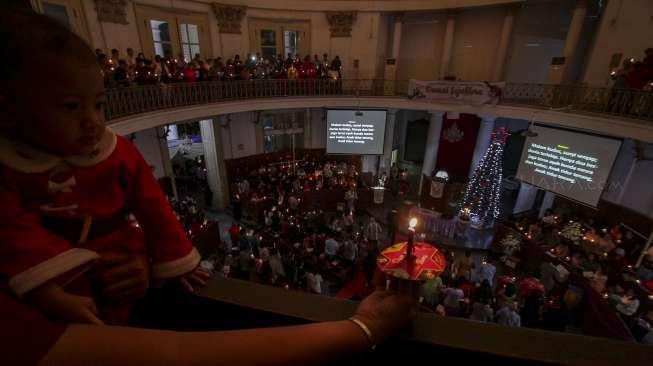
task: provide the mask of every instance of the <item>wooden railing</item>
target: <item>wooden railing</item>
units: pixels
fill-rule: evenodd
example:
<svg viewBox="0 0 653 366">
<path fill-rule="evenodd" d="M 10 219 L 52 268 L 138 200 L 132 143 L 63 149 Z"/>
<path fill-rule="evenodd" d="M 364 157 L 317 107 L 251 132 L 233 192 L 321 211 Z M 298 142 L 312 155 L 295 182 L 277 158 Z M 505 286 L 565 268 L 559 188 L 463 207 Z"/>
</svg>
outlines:
<svg viewBox="0 0 653 366">
<path fill-rule="evenodd" d="M 221 81 L 163 84 L 109 89 L 107 107 L 105 111 L 106 119 L 111 120 L 158 110 L 229 101 L 262 98 L 276 98 L 306 96 L 384 96 L 407 97 L 408 82 L 404 80 L 363 79 L 357 80 L 309 79 L 287 80 L 271 80 Z M 649 121 L 653 121 L 653 91 L 590 87 L 579 85 L 557 85 L 514 83 L 507 83 L 502 93 L 500 104 L 529 106 L 543 108 L 551 108 L 574 112 L 589 112 Z"/>
</svg>

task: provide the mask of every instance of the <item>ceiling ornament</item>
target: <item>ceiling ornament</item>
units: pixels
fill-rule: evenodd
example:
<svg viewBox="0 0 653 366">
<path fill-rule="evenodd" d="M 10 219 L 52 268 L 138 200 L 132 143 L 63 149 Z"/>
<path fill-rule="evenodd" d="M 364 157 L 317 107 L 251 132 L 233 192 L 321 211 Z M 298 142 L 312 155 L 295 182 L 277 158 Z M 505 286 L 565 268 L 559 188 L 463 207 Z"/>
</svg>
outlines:
<svg viewBox="0 0 653 366">
<path fill-rule="evenodd" d="M 217 19 L 220 33 L 241 34 L 241 22 L 243 17 L 246 13 L 246 6 L 227 5 L 214 2 L 211 5 Z"/>
<path fill-rule="evenodd" d="M 108 22 L 122 24 L 128 24 L 126 10 L 127 0 L 95 0 L 98 20 L 101 22 Z"/>
<path fill-rule="evenodd" d="M 351 37 L 352 26 L 356 20 L 357 16 L 357 12 L 353 11 L 338 11 L 334 12 L 327 12 L 326 14 L 327 20 L 330 26 L 331 37 Z"/>
</svg>

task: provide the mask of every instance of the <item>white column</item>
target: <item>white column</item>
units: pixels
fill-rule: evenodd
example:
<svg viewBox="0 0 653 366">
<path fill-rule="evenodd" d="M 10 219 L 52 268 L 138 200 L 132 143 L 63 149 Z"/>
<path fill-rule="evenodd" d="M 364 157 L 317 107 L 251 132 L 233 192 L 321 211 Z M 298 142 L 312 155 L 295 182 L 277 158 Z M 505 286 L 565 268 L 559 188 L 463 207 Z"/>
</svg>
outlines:
<svg viewBox="0 0 653 366">
<path fill-rule="evenodd" d="M 443 41 L 443 50 L 440 68 L 439 77 L 441 79 L 448 75 L 449 71 L 449 67 L 451 62 L 452 51 L 454 38 L 455 24 L 455 12 L 447 12 L 447 20 L 444 38 Z"/>
<path fill-rule="evenodd" d="M 167 126 L 168 131 L 167 136 L 166 135 L 167 140 L 175 140 L 179 139 L 177 126 L 175 124 L 171 124 Z"/>
<path fill-rule="evenodd" d="M 500 39 L 495 59 L 492 75 L 492 81 L 500 81 L 503 76 L 503 71 L 505 66 L 507 53 L 513 28 L 514 18 L 514 14 L 517 8 L 513 5 L 510 5 L 504 17 Z"/>
<path fill-rule="evenodd" d="M 163 167 L 164 175 L 170 179 L 172 194 L 175 199 L 178 199 L 178 195 L 174 173 L 174 172 L 166 138 L 157 138 Z M 157 136 L 163 136 L 165 131 L 164 127 L 158 127 Z M 169 125 L 175 127 L 175 132 L 177 134 L 176 125 Z"/>
<path fill-rule="evenodd" d="M 471 177 L 474 171 L 477 166 L 481 161 L 485 153 L 490 145 L 494 128 L 496 117 L 492 116 L 482 116 L 482 121 L 478 133 L 476 143 L 473 154 L 471 166 L 470 165 L 469 177 Z"/>
<path fill-rule="evenodd" d="M 255 148 L 256 154 L 264 154 L 264 146 L 263 127 L 260 121 L 260 111 L 254 111 L 250 113 L 251 122 L 255 124 L 255 141 L 256 145 Z"/>
<path fill-rule="evenodd" d="M 579 40 L 587 9 L 587 0 L 578 0 L 575 8 L 573 14 L 572 18 L 567 35 L 563 52 L 563 56 L 567 59 L 566 60 L 565 64 L 568 65 L 570 60 L 573 56 L 575 52 L 578 45 Z"/>
<path fill-rule="evenodd" d="M 375 155 L 365 155 L 361 157 L 361 169 L 362 173 L 372 173 L 373 177 L 377 175 L 377 171 L 376 170 L 378 159 L 379 157 Z"/>
<path fill-rule="evenodd" d="M 221 130 L 222 128 L 218 119 L 225 116 L 219 116 L 218 118 L 203 120 L 199 122 L 201 135 L 203 144 L 208 184 L 213 194 L 212 201 L 213 208 L 222 208 L 226 207 L 228 200 L 228 195 L 226 177 L 226 169 L 224 163 L 223 153 L 221 143 Z"/>
<path fill-rule="evenodd" d="M 389 109 L 387 113 L 386 127 L 385 131 L 384 146 L 384 150 L 383 155 L 381 161 L 380 168 L 385 170 L 388 174 L 391 166 L 391 157 L 393 145 L 394 135 L 394 131 L 396 114 L 397 110 L 395 109 Z"/>
<path fill-rule="evenodd" d="M 543 217 L 546 211 L 547 210 L 552 207 L 554 200 L 556 196 L 553 192 L 546 191 L 544 196 L 542 202 L 539 212 L 538 217 L 541 218 Z"/>
<path fill-rule="evenodd" d="M 522 182 L 519 191 L 516 203 L 513 209 L 513 214 L 517 214 L 523 212 L 531 210 L 533 208 L 538 190 L 538 188 L 529 184 Z"/>
<path fill-rule="evenodd" d="M 566 38 L 562 56 L 565 57 L 565 63 L 561 67 L 551 68 L 547 82 L 556 84 L 562 83 L 565 79 L 568 68 L 572 62 L 580 37 L 582 28 L 587 10 L 587 0 L 577 0 L 577 3 L 573 13 L 572 19 L 570 23 Z"/>
<path fill-rule="evenodd" d="M 422 168 L 422 174 L 430 177 L 436 165 L 440 139 L 443 122 L 443 118 L 445 113 L 444 111 L 430 111 L 430 118 L 425 150 Z"/>
<path fill-rule="evenodd" d="M 394 25 L 392 51 L 391 55 L 396 61 L 399 57 L 400 51 L 400 47 L 402 32 L 402 21 L 401 17 L 397 17 L 395 20 Z"/>
<path fill-rule="evenodd" d="M 430 118 L 424 155 L 422 169 L 422 175 L 419 180 L 419 188 L 418 192 L 422 192 L 423 178 L 423 174 L 430 178 L 436 165 L 440 139 L 445 111 L 430 111 Z"/>
<path fill-rule="evenodd" d="M 303 134 L 304 137 L 303 142 L 303 148 L 307 149 L 308 148 L 312 148 L 312 126 L 311 109 L 307 108 L 306 107 L 304 115 Z"/>
</svg>

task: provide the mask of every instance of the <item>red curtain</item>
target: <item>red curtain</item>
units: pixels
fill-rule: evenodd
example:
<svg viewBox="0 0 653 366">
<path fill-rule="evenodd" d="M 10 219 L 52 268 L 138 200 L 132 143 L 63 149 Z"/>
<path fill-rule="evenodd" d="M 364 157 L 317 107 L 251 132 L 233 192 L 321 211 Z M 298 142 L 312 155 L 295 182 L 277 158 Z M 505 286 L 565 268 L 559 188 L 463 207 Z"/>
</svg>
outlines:
<svg viewBox="0 0 653 366">
<path fill-rule="evenodd" d="M 436 166 L 436 170 L 444 170 L 448 172 L 452 182 L 463 182 L 467 181 L 481 119 L 477 116 L 472 114 L 464 114 L 460 113 L 459 119 L 449 119 L 449 114 L 445 114 L 441 134 Z"/>
</svg>

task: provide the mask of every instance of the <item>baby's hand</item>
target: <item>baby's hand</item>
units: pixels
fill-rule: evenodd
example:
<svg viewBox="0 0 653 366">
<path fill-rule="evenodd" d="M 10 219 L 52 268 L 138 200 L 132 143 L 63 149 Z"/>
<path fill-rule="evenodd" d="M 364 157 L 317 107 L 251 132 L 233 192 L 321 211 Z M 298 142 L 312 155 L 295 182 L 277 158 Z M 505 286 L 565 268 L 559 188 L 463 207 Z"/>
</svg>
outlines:
<svg viewBox="0 0 653 366">
<path fill-rule="evenodd" d="M 205 269 L 199 266 L 194 269 L 194 270 L 174 279 L 185 290 L 189 292 L 194 292 L 197 287 L 205 287 L 210 276 L 209 272 Z"/>
<path fill-rule="evenodd" d="M 35 306 L 45 315 L 50 318 L 70 323 L 87 323 L 99 325 L 105 324 L 98 318 L 98 311 L 93 299 L 88 297 L 70 294 L 66 292 L 59 286 L 53 283 L 48 283 L 32 291 L 28 296 L 28 300 Z"/>
</svg>

